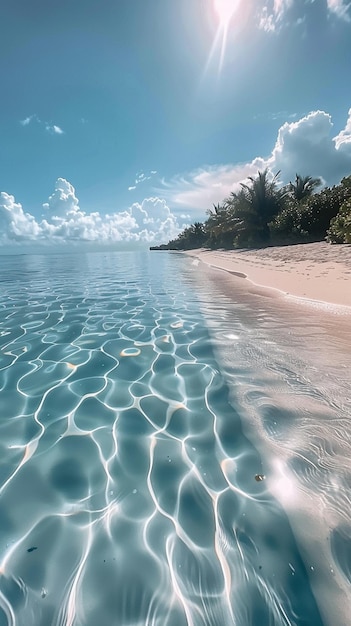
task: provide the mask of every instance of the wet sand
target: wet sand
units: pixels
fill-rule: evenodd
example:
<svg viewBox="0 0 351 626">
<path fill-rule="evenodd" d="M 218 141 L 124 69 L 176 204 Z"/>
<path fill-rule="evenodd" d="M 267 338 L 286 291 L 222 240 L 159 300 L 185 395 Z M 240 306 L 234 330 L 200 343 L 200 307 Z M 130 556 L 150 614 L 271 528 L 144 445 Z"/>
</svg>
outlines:
<svg viewBox="0 0 351 626">
<path fill-rule="evenodd" d="M 295 296 L 309 300 L 320 301 L 336 305 L 351 307 L 351 245 L 333 245 L 323 242 L 316 243 L 271 247 L 261 249 L 232 251 L 199 249 L 186 252 L 191 256 L 194 256 L 210 266 L 220 268 L 249 280 L 254 284 L 280 290 L 286 297 Z"/>
</svg>

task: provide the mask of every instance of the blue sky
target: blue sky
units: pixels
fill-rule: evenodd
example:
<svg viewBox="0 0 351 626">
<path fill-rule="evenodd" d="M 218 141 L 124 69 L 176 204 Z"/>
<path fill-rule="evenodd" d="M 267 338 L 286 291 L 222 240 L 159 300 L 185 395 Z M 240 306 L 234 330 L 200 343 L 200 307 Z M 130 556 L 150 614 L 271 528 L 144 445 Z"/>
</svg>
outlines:
<svg viewBox="0 0 351 626">
<path fill-rule="evenodd" d="M 205 219 L 206 211 L 238 187 L 239 182 L 267 166 L 274 172 L 281 168 L 282 182 L 288 182 L 297 173 L 322 177 L 330 185 L 351 173 L 351 7 L 342 0 L 98 0 L 67 0 L 2 0 L 0 11 L 1 32 L 0 45 L 1 114 L 0 121 L 0 240 L 1 248 L 76 243 L 118 245 L 167 241 L 189 222 Z"/>
</svg>

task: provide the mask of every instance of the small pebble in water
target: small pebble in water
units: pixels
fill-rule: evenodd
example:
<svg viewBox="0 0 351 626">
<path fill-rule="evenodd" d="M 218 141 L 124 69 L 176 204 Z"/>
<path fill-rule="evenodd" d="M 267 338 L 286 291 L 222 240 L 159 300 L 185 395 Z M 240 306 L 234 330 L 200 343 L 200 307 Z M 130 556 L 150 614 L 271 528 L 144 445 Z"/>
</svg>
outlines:
<svg viewBox="0 0 351 626">
<path fill-rule="evenodd" d="M 177 322 L 175 322 L 170 324 L 171 328 L 176 329 L 183 327 L 183 322 L 179 321 Z"/>
<path fill-rule="evenodd" d="M 265 475 L 261 474 L 256 474 L 255 476 L 255 480 L 258 482 L 260 482 L 264 480 L 265 479 Z"/>
</svg>

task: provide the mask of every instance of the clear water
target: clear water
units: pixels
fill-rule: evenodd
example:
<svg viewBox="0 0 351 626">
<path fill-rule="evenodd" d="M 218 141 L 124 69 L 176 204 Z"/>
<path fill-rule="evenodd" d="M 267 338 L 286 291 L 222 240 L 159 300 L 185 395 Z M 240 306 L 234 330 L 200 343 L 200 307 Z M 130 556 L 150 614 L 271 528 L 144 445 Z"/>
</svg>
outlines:
<svg viewBox="0 0 351 626">
<path fill-rule="evenodd" d="M 245 432 L 245 413 L 250 424 L 252 406 L 262 401 L 248 353 L 224 340 L 228 351 L 226 376 L 244 392 L 231 397 L 223 375 L 219 361 L 221 338 L 229 336 L 253 338 L 249 310 L 239 298 L 230 314 L 228 301 L 206 284 L 198 284 L 192 267 L 179 255 L 143 253 L 1 257 L 0 280 L 0 626 L 319 626 L 323 624 L 312 587 L 311 571 L 284 508 L 269 485 L 268 466 Z M 288 439 L 286 420 L 274 420 L 274 401 L 265 411 L 265 427 L 270 439 L 280 444 Z M 344 576 L 349 575 L 344 533 L 340 531 L 334 542 Z M 269 322 L 263 334 L 253 341 L 263 354 L 270 331 Z"/>
</svg>

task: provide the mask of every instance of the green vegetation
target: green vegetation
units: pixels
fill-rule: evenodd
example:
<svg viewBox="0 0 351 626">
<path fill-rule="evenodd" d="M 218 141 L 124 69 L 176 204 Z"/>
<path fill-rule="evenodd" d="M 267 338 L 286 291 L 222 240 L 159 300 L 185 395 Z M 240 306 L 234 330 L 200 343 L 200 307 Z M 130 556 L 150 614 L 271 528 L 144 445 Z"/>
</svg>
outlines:
<svg viewBox="0 0 351 626">
<path fill-rule="evenodd" d="M 327 231 L 327 241 L 334 243 L 351 243 L 351 199 L 347 199 L 342 205 L 337 215 L 332 219 L 330 223 L 330 227 Z"/>
<path fill-rule="evenodd" d="M 343 179 L 340 184 L 331 188 L 327 187 L 317 192 L 322 183 L 320 179 L 296 174 L 295 181 L 285 186 L 279 186 L 279 171 L 273 178 L 269 177 L 268 170 L 264 170 L 255 177 L 249 177 L 247 184 L 242 183 L 239 192 L 233 192 L 222 202 L 207 211 L 208 218 L 204 223 L 196 222 L 180 233 L 176 239 L 155 249 L 165 249 L 185 250 L 199 247 L 222 248 L 236 248 L 309 242 L 326 240 L 332 243 L 351 243 L 351 175 Z"/>
<path fill-rule="evenodd" d="M 309 176 L 303 177 L 297 174 L 296 175 L 294 183 L 290 182 L 288 186 L 288 189 L 293 199 L 299 202 L 312 195 L 316 189 L 316 188 L 321 186 L 321 178 L 313 178 Z"/>
</svg>

